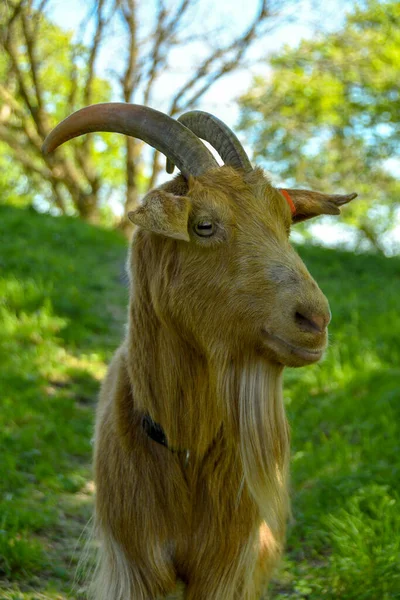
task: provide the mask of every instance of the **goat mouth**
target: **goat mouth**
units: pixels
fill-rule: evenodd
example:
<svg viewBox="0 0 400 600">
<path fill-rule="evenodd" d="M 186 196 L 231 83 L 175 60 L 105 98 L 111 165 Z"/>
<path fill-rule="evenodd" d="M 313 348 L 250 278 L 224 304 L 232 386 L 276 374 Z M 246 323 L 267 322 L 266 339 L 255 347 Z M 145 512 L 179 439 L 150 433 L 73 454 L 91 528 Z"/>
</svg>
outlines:
<svg viewBox="0 0 400 600">
<path fill-rule="evenodd" d="M 279 355 L 286 355 L 288 354 L 298 358 L 307 363 L 317 362 L 322 356 L 325 349 L 325 345 L 316 349 L 307 348 L 303 346 L 297 346 L 276 335 L 272 334 L 265 330 L 263 330 L 263 336 L 271 350 L 275 352 Z"/>
</svg>

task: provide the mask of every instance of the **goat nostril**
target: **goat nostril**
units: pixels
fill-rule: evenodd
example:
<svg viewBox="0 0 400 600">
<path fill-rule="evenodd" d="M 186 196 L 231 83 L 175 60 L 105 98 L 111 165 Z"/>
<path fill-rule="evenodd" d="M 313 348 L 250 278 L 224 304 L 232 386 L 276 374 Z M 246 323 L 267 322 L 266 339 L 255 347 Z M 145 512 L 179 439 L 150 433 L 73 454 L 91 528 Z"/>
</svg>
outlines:
<svg viewBox="0 0 400 600">
<path fill-rule="evenodd" d="M 322 333 L 325 329 L 330 320 L 330 316 L 328 317 L 324 315 L 315 313 L 309 313 L 307 316 L 297 311 L 295 314 L 295 321 L 299 328 L 305 331 Z"/>
</svg>

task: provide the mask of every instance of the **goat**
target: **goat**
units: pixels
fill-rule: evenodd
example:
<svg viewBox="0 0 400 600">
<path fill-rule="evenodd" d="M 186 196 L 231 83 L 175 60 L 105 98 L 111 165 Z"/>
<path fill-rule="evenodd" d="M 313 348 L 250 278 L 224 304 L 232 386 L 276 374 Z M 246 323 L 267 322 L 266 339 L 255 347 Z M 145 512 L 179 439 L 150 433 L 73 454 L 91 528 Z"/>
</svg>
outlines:
<svg viewBox="0 0 400 600">
<path fill-rule="evenodd" d="M 255 600 L 268 581 L 282 551 L 289 508 L 288 488 L 289 432 L 282 396 L 282 374 L 285 366 L 298 367 L 319 361 L 325 349 L 330 312 L 327 300 L 288 241 L 291 224 L 321 214 L 338 214 L 341 206 L 357 195 L 330 195 L 302 190 L 280 190 L 273 187 L 260 169 L 254 169 L 235 135 L 218 118 L 196 111 L 183 115 L 179 121 L 146 107 L 113 103 L 86 107 L 60 123 L 44 142 L 45 153 L 72 138 L 91 131 L 115 131 L 142 139 L 168 156 L 168 171 L 176 164 L 181 172 L 175 179 L 146 194 L 142 205 L 128 216 L 137 227 L 132 240 L 128 264 L 130 283 L 129 320 L 126 337 L 112 360 L 100 394 L 95 433 L 96 526 L 100 542 L 99 561 L 93 584 L 95 600 L 147 600 L 161 598 L 174 591 L 178 579 L 185 582 L 185 600 Z M 199 137 L 211 142 L 225 163 L 220 167 Z"/>
</svg>

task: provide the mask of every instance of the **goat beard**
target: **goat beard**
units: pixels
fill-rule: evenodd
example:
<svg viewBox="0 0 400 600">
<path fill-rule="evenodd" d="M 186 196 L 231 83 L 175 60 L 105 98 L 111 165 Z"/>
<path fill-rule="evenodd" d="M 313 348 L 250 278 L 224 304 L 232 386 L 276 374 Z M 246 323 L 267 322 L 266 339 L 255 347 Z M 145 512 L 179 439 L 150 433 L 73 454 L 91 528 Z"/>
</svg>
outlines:
<svg viewBox="0 0 400 600">
<path fill-rule="evenodd" d="M 203 354 L 160 325 L 149 302 L 140 302 L 132 303 L 128 362 L 137 410 L 147 411 L 164 428 L 171 447 L 188 449 L 199 457 L 205 454 L 223 427 L 226 450 L 234 456 L 239 453 L 242 466 L 242 479 L 259 512 L 260 518 L 266 522 L 274 539 L 283 541 L 286 522 L 289 512 L 288 486 L 289 432 L 283 403 L 282 384 L 283 367 L 252 351 L 227 353 L 225 345 L 218 344 Z M 243 485 L 238 488 L 238 496 L 243 492 Z M 173 402 L 164 402 L 167 397 Z"/>
<path fill-rule="evenodd" d="M 290 447 L 289 427 L 286 418 L 283 400 L 282 385 L 283 367 L 265 361 L 265 359 L 253 355 L 242 358 L 237 365 L 232 363 L 220 373 L 219 382 L 220 394 L 224 399 L 228 425 L 232 427 L 233 439 L 237 439 L 243 471 L 243 480 L 258 509 L 261 519 L 265 520 L 275 541 L 283 540 L 287 518 L 289 514 L 288 479 Z"/>
</svg>

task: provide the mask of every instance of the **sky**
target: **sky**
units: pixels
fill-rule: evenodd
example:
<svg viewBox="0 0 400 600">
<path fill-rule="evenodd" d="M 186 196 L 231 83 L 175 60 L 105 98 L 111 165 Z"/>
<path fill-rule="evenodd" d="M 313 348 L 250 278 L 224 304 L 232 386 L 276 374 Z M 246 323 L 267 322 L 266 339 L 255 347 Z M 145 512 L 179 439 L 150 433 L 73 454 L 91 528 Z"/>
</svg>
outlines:
<svg viewBox="0 0 400 600">
<path fill-rule="evenodd" d="M 344 10 L 353 4 L 344 0 L 292 0 L 291 6 L 284 12 L 283 19 L 279 19 L 274 30 L 269 33 L 253 47 L 248 55 L 256 61 L 260 58 L 264 59 L 262 63 L 258 62 L 252 68 L 239 70 L 216 83 L 200 102 L 199 107 L 214 113 L 232 127 L 237 123 L 238 113 L 236 99 L 250 87 L 253 76 L 260 73 L 264 75 L 268 75 L 268 67 L 265 59 L 270 54 L 279 50 L 285 44 L 295 46 L 304 38 L 309 38 L 318 34 L 318 29 L 322 31 L 338 29 L 344 21 Z M 212 0 L 199 0 L 199 20 L 203 20 L 211 27 L 217 27 L 228 34 L 235 31 L 243 31 L 257 12 L 258 0 L 230 0 L 228 11 L 225 3 L 216 3 Z M 170 68 L 160 84 L 157 95 L 153 100 L 153 107 L 163 109 L 165 88 L 179 85 L 183 76 L 189 74 L 196 57 L 193 52 L 202 52 L 199 44 L 191 50 L 177 51 L 174 56 L 174 68 Z M 85 3 L 80 0 L 55 0 L 52 4 L 51 18 L 62 28 L 77 31 L 80 23 L 86 12 Z M 108 78 L 110 67 L 114 68 L 121 59 L 121 41 L 117 35 L 107 42 L 96 65 L 98 73 Z M 139 3 L 146 7 L 141 16 L 145 25 L 150 22 L 155 10 L 155 0 Z"/>
<path fill-rule="evenodd" d="M 249 54 L 254 61 L 253 67 L 236 71 L 213 85 L 200 101 L 197 108 L 213 113 L 233 128 L 238 120 L 238 106 L 236 101 L 239 96 L 249 89 L 254 75 L 259 74 L 269 77 L 268 56 L 279 51 L 284 45 L 295 46 L 303 39 L 309 39 L 339 29 L 344 21 L 346 13 L 354 6 L 354 2 L 346 0 L 293 0 L 281 19 L 277 21 L 273 29 L 254 46 Z M 212 0 L 200 0 L 198 18 L 200 22 L 206 22 L 209 26 L 218 28 L 222 35 L 244 30 L 257 12 L 258 0 L 231 0 L 228 9 L 226 3 L 216 3 Z M 165 89 L 174 89 L 189 73 L 196 61 L 196 52 L 202 53 L 201 45 L 194 45 L 191 49 L 177 50 L 173 58 L 173 67 L 168 69 L 157 88 L 151 105 L 155 108 L 165 111 Z M 81 0 L 56 0 L 51 4 L 52 10 L 49 16 L 60 27 L 76 32 L 87 10 L 87 5 Z M 116 31 L 114 36 L 106 43 L 99 57 L 96 67 L 98 74 L 109 80 L 110 68 L 117 69 L 121 61 L 121 38 Z M 338 237 L 338 227 L 317 223 L 312 228 L 313 235 L 318 239 L 332 245 Z M 155 10 L 155 0 L 148 0 L 138 5 L 145 7 L 140 16 L 144 25 L 150 23 Z M 340 231 L 341 242 L 351 245 L 353 237 L 352 231 L 342 227 Z M 118 202 L 111 200 L 112 208 L 116 213 L 120 213 L 122 208 Z M 251 157 L 251 150 L 242 139 L 245 148 Z M 283 187 L 286 182 L 275 182 Z"/>
</svg>

